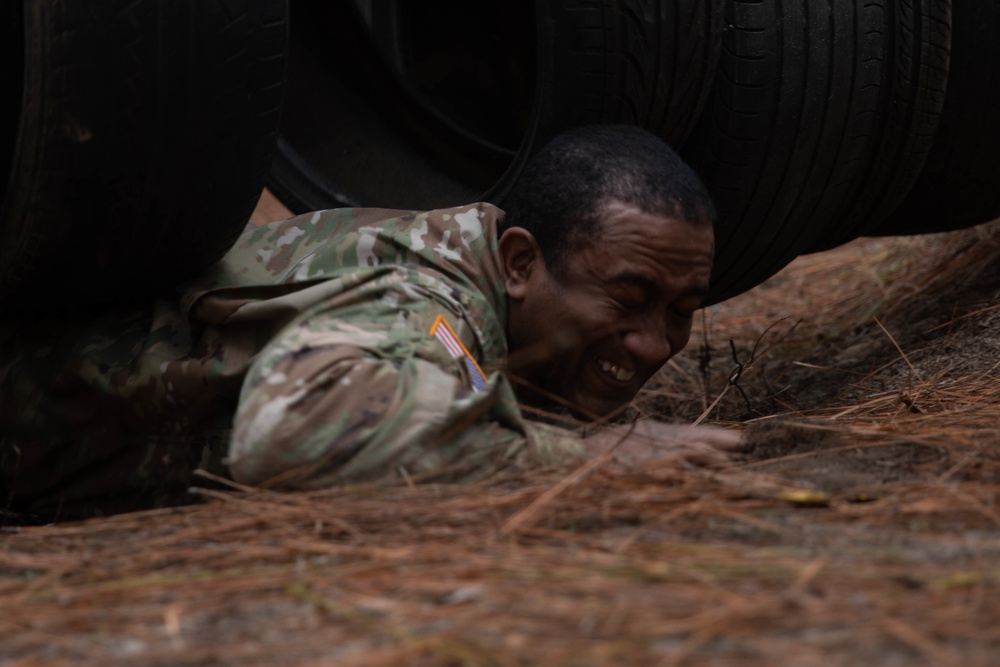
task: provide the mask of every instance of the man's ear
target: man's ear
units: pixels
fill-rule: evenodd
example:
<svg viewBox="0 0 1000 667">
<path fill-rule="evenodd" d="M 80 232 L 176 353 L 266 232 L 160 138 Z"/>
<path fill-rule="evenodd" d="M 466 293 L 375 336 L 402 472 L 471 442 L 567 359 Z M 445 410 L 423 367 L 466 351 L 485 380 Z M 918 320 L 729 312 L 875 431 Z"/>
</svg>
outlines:
<svg viewBox="0 0 1000 667">
<path fill-rule="evenodd" d="M 509 298 L 519 300 L 524 298 L 532 272 L 537 270 L 544 263 L 539 246 L 533 235 L 526 229 L 518 227 L 511 227 L 504 231 L 498 242 L 501 267 L 503 271 L 506 290 Z"/>
</svg>

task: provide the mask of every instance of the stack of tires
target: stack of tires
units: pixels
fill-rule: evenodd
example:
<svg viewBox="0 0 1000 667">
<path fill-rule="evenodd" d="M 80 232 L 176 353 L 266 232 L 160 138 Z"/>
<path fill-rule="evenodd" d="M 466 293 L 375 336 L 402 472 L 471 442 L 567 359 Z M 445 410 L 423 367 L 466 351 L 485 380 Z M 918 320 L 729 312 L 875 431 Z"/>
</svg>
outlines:
<svg viewBox="0 0 1000 667">
<path fill-rule="evenodd" d="M 941 231 L 983 223 L 1000 216 L 1000 58 L 1000 4 L 987 0 L 536 0 L 466 2 L 435 0 L 433 9 L 397 0 L 358 0 L 340 3 L 293 0 L 290 87 L 271 186 L 298 210 L 348 204 L 427 208 L 483 197 L 500 204 L 527 157 L 562 128 L 591 121 L 639 124 L 667 139 L 701 173 L 719 208 L 716 267 L 710 301 L 720 301 L 755 286 L 801 254 L 826 249 L 860 236 Z"/>
<path fill-rule="evenodd" d="M 23 0 L 8 11 L 3 67 L 19 81 L 21 104 L 8 103 L 19 131 L 0 137 L 0 149 L 11 156 L 0 228 L 0 299 L 64 291 L 66 274 L 78 276 L 74 299 L 91 299 L 155 288 L 195 272 L 224 252 L 247 216 L 264 181 L 296 212 L 347 205 L 424 209 L 484 199 L 500 204 L 528 158 L 552 136 L 572 125 L 600 122 L 638 124 L 665 138 L 700 172 L 720 209 L 712 303 L 743 292 L 770 276 L 800 254 L 822 250 L 863 235 L 924 233 L 967 227 L 1000 217 L 1000 7 L 992 0 L 431 0 L 119 0 L 85 4 L 58 0 Z"/>
</svg>

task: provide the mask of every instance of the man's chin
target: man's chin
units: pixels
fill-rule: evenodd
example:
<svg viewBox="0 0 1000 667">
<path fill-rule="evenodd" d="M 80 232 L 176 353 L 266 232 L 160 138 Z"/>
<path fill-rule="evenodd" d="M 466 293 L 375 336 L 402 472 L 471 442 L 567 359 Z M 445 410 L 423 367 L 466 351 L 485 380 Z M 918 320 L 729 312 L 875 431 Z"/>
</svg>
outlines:
<svg viewBox="0 0 1000 667">
<path fill-rule="evenodd" d="M 626 400 L 622 401 L 596 400 L 592 398 L 579 398 L 571 402 L 571 410 L 576 418 L 585 422 L 613 420 L 621 415 L 627 408 L 630 401 Z"/>
</svg>

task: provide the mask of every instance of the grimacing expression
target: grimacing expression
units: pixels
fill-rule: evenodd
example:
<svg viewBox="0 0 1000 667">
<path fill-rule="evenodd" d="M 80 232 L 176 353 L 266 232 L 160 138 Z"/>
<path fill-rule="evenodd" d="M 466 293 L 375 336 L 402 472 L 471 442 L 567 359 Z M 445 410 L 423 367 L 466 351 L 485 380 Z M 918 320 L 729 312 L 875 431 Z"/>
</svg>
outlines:
<svg viewBox="0 0 1000 667">
<path fill-rule="evenodd" d="M 592 419 L 620 412 L 653 375 L 688 343 L 694 314 L 700 308 L 711 274 L 714 241 L 711 223 L 693 224 L 681 218 L 646 213 L 635 206 L 613 201 L 604 208 L 599 238 L 574 250 L 556 271 L 546 264 L 531 233 L 515 227 L 504 232 L 500 244 L 510 311 L 508 334 L 510 349 L 508 373 L 517 379 L 520 400 L 537 405 L 552 404 L 543 396 L 546 392 L 562 398 L 581 418 Z M 534 393 L 528 386 L 542 389 Z"/>
</svg>

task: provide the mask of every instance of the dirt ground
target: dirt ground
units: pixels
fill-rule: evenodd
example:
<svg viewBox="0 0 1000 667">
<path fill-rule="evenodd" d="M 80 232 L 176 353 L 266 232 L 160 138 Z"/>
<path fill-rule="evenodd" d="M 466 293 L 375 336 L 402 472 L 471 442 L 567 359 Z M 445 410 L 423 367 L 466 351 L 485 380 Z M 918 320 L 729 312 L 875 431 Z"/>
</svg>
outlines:
<svg viewBox="0 0 1000 667">
<path fill-rule="evenodd" d="M 754 291 L 705 310 L 688 348 L 639 399 L 646 415 L 732 426 L 748 433 L 749 449 L 728 469 L 704 469 L 665 460 L 633 469 L 614 461 L 575 470 L 546 470 L 510 475 L 476 486 L 408 485 L 345 488 L 310 494 L 278 494 L 251 490 L 205 491 L 205 504 L 54 526 L 6 529 L 0 540 L 0 665 L 717 665 L 721 666 L 1000 665 L 1000 229 L 996 224 L 943 236 L 860 240 L 830 252 L 804 257 Z"/>
</svg>

